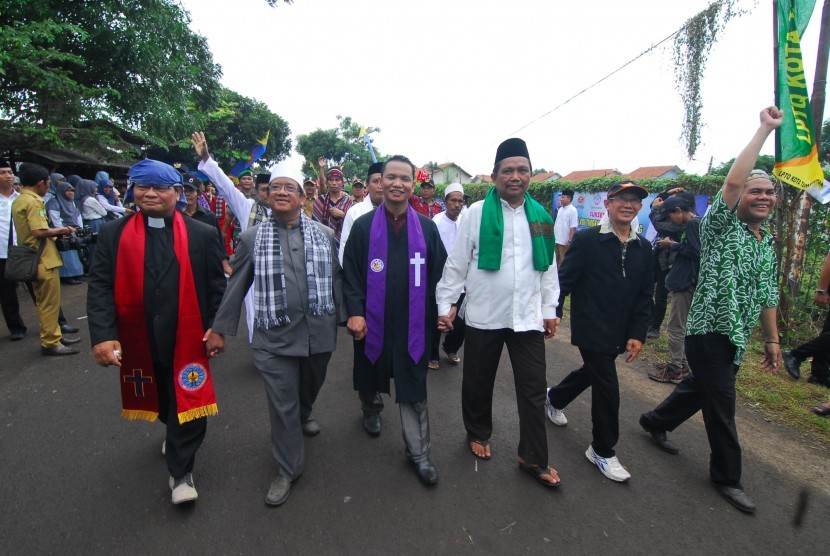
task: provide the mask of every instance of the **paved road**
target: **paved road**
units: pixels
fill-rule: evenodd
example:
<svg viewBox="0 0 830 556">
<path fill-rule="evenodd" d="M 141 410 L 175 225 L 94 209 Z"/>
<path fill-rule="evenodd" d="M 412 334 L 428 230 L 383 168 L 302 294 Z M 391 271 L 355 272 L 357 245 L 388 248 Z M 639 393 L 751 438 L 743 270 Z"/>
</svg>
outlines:
<svg viewBox="0 0 830 556">
<path fill-rule="evenodd" d="M 207 438 L 197 458 L 195 478 L 201 498 L 189 508 L 172 507 L 160 446 L 163 436 L 161 425 L 121 420 L 116 371 L 97 367 L 88 353 L 64 359 L 39 356 L 36 319 L 30 302 L 21 296 L 31 333 L 19 344 L 0 339 L 0 543 L 4 554 L 145 554 L 313 553 L 317 554 L 532 553 L 770 553 L 789 554 L 814 553 L 826 548 L 830 498 L 828 484 L 813 484 L 802 528 L 793 528 L 792 519 L 805 481 L 787 470 L 803 462 L 780 466 L 749 455 L 744 463 L 745 486 L 760 508 L 755 517 L 739 513 L 717 495 L 707 480 L 708 449 L 700 420 L 686 424 L 672 436 L 684 451 L 674 458 L 655 449 L 637 425 L 637 416 L 654 405 L 653 384 L 626 368 L 623 383 L 619 456 L 634 478 L 624 486 L 605 479 L 582 455 L 590 442 L 589 392 L 569 407 L 567 428 L 547 427 L 552 462 L 564 480 L 556 492 L 544 489 L 518 470 L 515 462 L 518 428 L 512 375 L 504 355 L 495 390 L 493 460 L 476 461 L 464 447 L 460 403 L 461 370 L 445 364 L 429 378 L 433 457 L 441 476 L 436 489 L 423 488 L 404 458 L 397 408 L 390 401 L 384 414 L 382 437 L 372 440 L 361 430 L 359 404 L 351 386 L 351 343 L 342 335 L 314 414 L 324 431 L 306 442 L 306 469 L 283 508 L 266 508 L 263 497 L 276 468 L 268 444 L 267 410 L 262 385 L 242 339 L 234 339 L 213 366 L 221 413 L 209 421 Z M 557 381 L 578 364 L 577 351 L 560 338 L 548 343 L 548 382 Z M 71 320 L 84 314 L 85 286 L 64 287 L 64 309 Z M 787 429 L 761 422 L 763 437 L 784 440 L 793 435 Z"/>
</svg>

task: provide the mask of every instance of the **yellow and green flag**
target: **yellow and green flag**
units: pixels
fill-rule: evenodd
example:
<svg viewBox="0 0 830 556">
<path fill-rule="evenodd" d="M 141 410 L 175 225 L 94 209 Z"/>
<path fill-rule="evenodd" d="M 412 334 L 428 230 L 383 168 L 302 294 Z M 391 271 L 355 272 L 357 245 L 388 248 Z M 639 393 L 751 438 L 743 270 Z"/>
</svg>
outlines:
<svg viewBox="0 0 830 556">
<path fill-rule="evenodd" d="M 775 165 L 772 173 L 786 183 L 805 190 L 813 185 L 821 186 L 823 182 L 823 173 L 819 162 L 804 68 L 801 53 L 800 39 L 813 12 L 815 0 L 778 0 L 778 41 L 777 50 L 778 76 L 776 105 L 784 112 L 784 121 L 776 133 Z"/>
</svg>

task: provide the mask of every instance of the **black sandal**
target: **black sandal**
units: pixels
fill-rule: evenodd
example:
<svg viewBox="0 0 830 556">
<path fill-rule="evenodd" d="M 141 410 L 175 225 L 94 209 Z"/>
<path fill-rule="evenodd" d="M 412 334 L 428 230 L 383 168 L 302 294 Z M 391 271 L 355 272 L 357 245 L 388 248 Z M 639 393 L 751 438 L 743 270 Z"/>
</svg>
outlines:
<svg viewBox="0 0 830 556">
<path fill-rule="evenodd" d="M 484 455 L 480 455 L 475 452 L 469 444 L 477 444 L 481 446 L 485 451 L 490 445 L 489 439 L 484 441 L 473 438 L 469 433 L 466 437 L 466 442 L 468 447 L 470 451 L 476 458 L 484 460 L 490 460 L 492 456 Z"/>
<path fill-rule="evenodd" d="M 818 415 L 824 417 L 830 416 L 830 408 L 823 404 L 819 404 L 813 408 L 813 412 Z"/>
<path fill-rule="evenodd" d="M 555 477 L 554 472 L 558 476 L 556 470 L 549 466 L 545 469 L 543 469 L 539 466 L 528 465 L 520 461 L 518 463 L 520 469 L 531 475 L 536 481 L 549 488 L 555 488 L 560 486 L 561 482 L 561 477 L 557 482 L 553 483 L 544 479 L 543 476 L 548 475 Z"/>
</svg>

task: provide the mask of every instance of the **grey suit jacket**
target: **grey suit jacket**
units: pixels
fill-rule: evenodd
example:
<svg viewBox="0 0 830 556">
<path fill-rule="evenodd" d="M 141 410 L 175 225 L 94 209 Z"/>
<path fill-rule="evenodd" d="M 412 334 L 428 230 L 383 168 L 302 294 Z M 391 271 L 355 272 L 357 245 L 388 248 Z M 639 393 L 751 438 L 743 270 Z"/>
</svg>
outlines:
<svg viewBox="0 0 830 556">
<path fill-rule="evenodd" d="M 263 350 L 276 355 L 305 357 L 313 354 L 333 352 L 336 346 L 337 324 L 347 320 L 342 300 L 342 269 L 339 263 L 337 246 L 333 231 L 324 225 L 314 221 L 331 243 L 333 295 L 336 309 L 335 315 L 312 316 L 307 314 L 308 294 L 303 237 L 298 221 L 289 230 L 284 223 L 277 221 L 279 237 L 285 265 L 285 278 L 287 298 L 287 313 L 291 323 L 286 326 L 262 330 L 255 328 L 251 344 L 253 348 Z M 258 227 L 254 227 L 241 234 L 238 248 L 235 255 L 234 269 L 213 323 L 213 331 L 223 335 L 236 335 L 242 305 L 246 294 L 253 284 L 254 276 L 254 246 Z"/>
</svg>

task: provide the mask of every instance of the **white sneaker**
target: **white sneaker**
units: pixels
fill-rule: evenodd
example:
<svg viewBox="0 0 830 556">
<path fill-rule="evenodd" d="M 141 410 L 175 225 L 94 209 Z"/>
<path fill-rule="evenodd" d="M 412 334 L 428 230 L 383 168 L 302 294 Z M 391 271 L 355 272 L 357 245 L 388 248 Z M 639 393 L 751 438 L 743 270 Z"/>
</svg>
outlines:
<svg viewBox="0 0 830 556">
<path fill-rule="evenodd" d="M 198 498 L 198 494 L 195 488 L 193 480 L 192 473 L 188 473 L 179 479 L 175 479 L 171 476 L 168 484 L 172 491 L 172 504 L 178 504 L 194 501 Z"/>
<path fill-rule="evenodd" d="M 621 465 L 617 457 L 603 458 L 596 454 L 592 446 L 589 447 L 585 454 L 587 459 L 598 467 L 602 474 L 613 481 L 622 482 L 628 481 L 631 477 L 627 470 Z"/>
<path fill-rule="evenodd" d="M 546 412 L 547 416 L 552 423 L 558 426 L 563 426 L 567 425 L 568 421 L 565 415 L 563 410 L 558 409 L 554 408 L 550 402 L 549 396 L 547 394 L 545 400 L 545 404 Z"/>
</svg>

